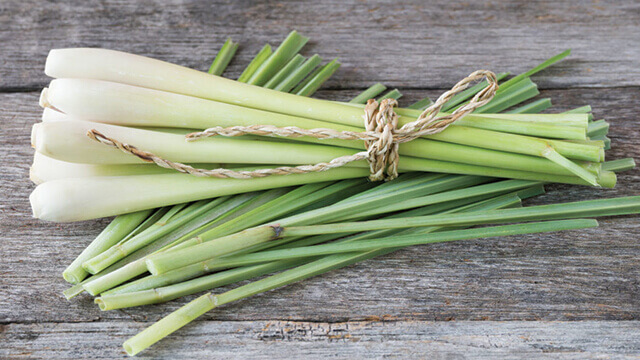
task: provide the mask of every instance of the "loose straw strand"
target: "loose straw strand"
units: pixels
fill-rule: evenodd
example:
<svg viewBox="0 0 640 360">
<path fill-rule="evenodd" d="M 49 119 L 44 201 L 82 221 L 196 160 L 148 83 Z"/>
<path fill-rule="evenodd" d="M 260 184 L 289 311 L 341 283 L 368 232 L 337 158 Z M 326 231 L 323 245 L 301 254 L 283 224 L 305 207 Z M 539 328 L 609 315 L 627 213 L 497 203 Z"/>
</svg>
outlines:
<svg viewBox="0 0 640 360">
<path fill-rule="evenodd" d="M 371 98 L 366 104 L 363 117 L 366 132 L 340 131 L 325 128 L 305 129 L 294 127 L 278 127 L 271 125 L 260 125 L 224 127 L 213 127 L 200 132 L 188 134 L 185 140 L 190 141 L 218 135 L 229 137 L 247 135 L 276 136 L 293 138 L 308 136 L 319 139 L 363 140 L 365 144 L 366 151 L 333 159 L 329 162 L 291 167 L 282 167 L 249 171 L 236 171 L 228 169 L 200 169 L 184 164 L 167 160 L 151 153 L 108 137 L 94 129 L 86 133 L 90 138 L 103 144 L 117 148 L 126 153 L 136 156 L 146 162 L 152 162 L 162 167 L 201 177 L 245 179 L 278 175 L 299 174 L 324 171 L 340 167 L 355 161 L 367 160 L 370 167 L 370 177 L 372 181 L 394 179 L 398 174 L 399 153 L 398 149 L 400 143 L 408 142 L 420 137 L 441 132 L 454 122 L 491 101 L 498 88 L 497 79 L 493 72 L 485 70 L 478 70 L 461 80 L 451 89 L 440 96 L 435 103 L 423 111 L 417 119 L 397 129 L 399 116 L 392 109 L 398 105 L 396 99 L 385 99 L 379 103 Z M 488 85 L 474 96 L 468 103 L 461 106 L 451 113 L 438 117 L 442 107 L 455 95 L 467 88 L 469 84 L 486 77 Z"/>
</svg>

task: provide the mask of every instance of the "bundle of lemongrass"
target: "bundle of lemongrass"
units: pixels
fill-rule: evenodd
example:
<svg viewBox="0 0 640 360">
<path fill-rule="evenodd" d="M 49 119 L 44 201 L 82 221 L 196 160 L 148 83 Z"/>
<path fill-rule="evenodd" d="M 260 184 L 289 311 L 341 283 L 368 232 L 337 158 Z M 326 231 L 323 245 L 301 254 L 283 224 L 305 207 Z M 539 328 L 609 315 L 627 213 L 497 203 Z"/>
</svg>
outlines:
<svg viewBox="0 0 640 360">
<path fill-rule="evenodd" d="M 521 104 L 539 94 L 530 76 L 568 55 L 563 52 L 531 70 L 501 83 L 499 91 L 492 101 L 439 134 L 400 145 L 402 176 L 380 185 L 366 181 L 366 163 L 324 172 L 243 180 L 199 178 L 165 169 L 90 140 L 85 133 L 92 128 L 165 158 L 208 168 L 219 166 L 243 168 L 314 163 L 353 153 L 364 145 L 348 141 L 256 137 L 210 138 L 186 144 L 183 135 L 215 126 L 263 124 L 358 131 L 361 127 L 362 104 L 386 90 L 382 84 L 373 85 L 348 103 L 308 99 L 339 67 L 336 60 L 321 67 L 318 54 L 306 59 L 298 53 L 308 39 L 294 32 L 274 51 L 266 44 L 236 82 L 150 59 L 105 50 L 89 49 L 52 50 L 47 60 L 46 73 L 57 78 L 42 94 L 43 122 L 34 126 L 32 141 L 36 150 L 31 176 L 39 185 L 31 196 L 35 216 L 50 220 L 71 221 L 119 214 L 62 274 L 73 286 L 64 293 L 69 299 L 85 291 L 94 296 L 102 311 L 162 302 L 268 274 L 277 273 L 218 295 L 204 294 L 125 343 L 126 352 L 135 354 L 214 307 L 411 245 L 591 227 L 597 222 L 578 218 L 639 213 L 640 197 L 599 200 L 521 208 L 520 200 L 543 193 L 543 183 L 554 182 L 614 187 L 615 172 L 634 168 L 633 159 L 604 162 L 604 150 L 610 148 L 607 122 L 593 120 L 588 105 L 562 114 L 536 114 L 552 106 L 548 98 Z M 230 40 L 225 43 L 208 72 L 220 76 L 238 48 Z M 453 97 L 442 110 L 452 111 L 487 86 L 482 82 Z M 428 98 L 398 110 L 402 124 L 411 121 L 432 102 Z M 400 98 L 400 91 L 393 89 L 379 98 Z M 506 225 L 464 229 L 481 223 Z M 498 74 L 500 81 L 509 74 Z"/>
</svg>

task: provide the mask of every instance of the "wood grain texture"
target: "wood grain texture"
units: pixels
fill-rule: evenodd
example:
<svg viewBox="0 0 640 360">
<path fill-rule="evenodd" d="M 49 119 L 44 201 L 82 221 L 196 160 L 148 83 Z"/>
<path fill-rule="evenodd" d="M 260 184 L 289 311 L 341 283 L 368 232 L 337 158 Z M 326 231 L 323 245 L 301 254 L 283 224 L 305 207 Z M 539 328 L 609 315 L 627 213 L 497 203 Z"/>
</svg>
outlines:
<svg viewBox="0 0 640 360">
<path fill-rule="evenodd" d="M 231 36 L 241 47 L 228 72 L 234 78 L 266 41 L 276 46 L 290 30 L 296 29 L 313 39 L 303 52 L 309 55 L 317 52 L 326 59 L 339 57 L 343 65 L 338 75 L 327 83 L 330 88 L 360 88 L 379 82 L 402 88 L 446 88 L 479 67 L 521 72 L 536 63 L 568 48 L 573 48 L 574 56 L 541 76 L 538 80 L 543 87 L 608 86 L 640 85 L 640 34 L 639 30 L 640 3 L 632 0 L 574 1 L 428 1 L 256 1 L 108 0 L 41 1 L 37 0 L 4 0 L 0 4 L 0 42 L 4 45 L 0 57 L 0 90 L 38 89 L 48 81 L 42 71 L 47 51 L 52 48 L 87 46 L 123 50 L 205 70 L 226 37 Z"/>
<path fill-rule="evenodd" d="M 609 158 L 640 157 L 637 105 L 640 98 L 640 5 L 633 1 L 584 1 L 574 2 L 530 1 L 416 2 L 330 1 L 300 2 L 220 2 L 143 0 L 65 1 L 7 0 L 0 2 L 0 65 L 0 358 L 124 358 L 120 345 L 125 339 L 184 303 L 188 298 L 152 307 L 100 312 L 86 295 L 68 303 L 60 293 L 67 286 L 59 274 L 107 223 L 108 219 L 70 224 L 45 223 L 31 218 L 27 196 L 33 188 L 27 176 L 33 150 L 29 146 L 30 126 L 39 120 L 38 91 L 48 80 L 42 73 L 46 53 L 51 47 L 96 46 L 130 51 L 204 70 L 227 35 L 242 45 L 226 76 L 234 77 L 265 42 L 278 43 L 291 28 L 313 37 L 304 53 L 319 53 L 326 59 L 338 56 L 344 65 L 317 97 L 346 100 L 366 86 L 378 81 L 403 90 L 402 104 L 408 104 L 427 95 L 433 97 L 477 67 L 518 72 L 570 46 L 575 55 L 534 78 L 554 104 L 554 112 L 591 103 L 597 118 L 605 117 L 612 125 Z M 640 223 L 633 217 L 603 219 L 597 229 L 413 247 L 217 309 L 144 354 L 154 358 L 235 357 L 242 358 L 305 357 L 314 358 L 491 358 L 638 358 L 640 323 Z M 617 189 L 603 190 L 561 185 L 548 186 L 548 193 L 526 202 L 532 204 L 640 194 L 640 169 L 621 174 Z"/>
<path fill-rule="evenodd" d="M 180 348 L 180 358 L 269 359 L 279 358 L 332 359 L 412 358 L 417 359 L 486 359 L 493 358 L 528 359 L 635 359 L 640 351 L 640 323 L 636 321 L 628 322 L 524 322 L 520 321 L 506 322 L 392 322 L 368 321 L 339 323 L 276 321 L 228 322 L 201 321 L 196 325 L 184 329 L 136 357 L 142 359 L 175 359 L 175 349 Z M 114 344 L 119 344 L 149 324 L 128 321 L 116 322 L 37 324 L 14 324 L 4 326 L 0 338 L 4 346 L 0 350 L 0 357 L 15 359 L 78 359 L 90 354 L 92 359 L 128 358 L 122 349 L 114 349 Z"/>
</svg>

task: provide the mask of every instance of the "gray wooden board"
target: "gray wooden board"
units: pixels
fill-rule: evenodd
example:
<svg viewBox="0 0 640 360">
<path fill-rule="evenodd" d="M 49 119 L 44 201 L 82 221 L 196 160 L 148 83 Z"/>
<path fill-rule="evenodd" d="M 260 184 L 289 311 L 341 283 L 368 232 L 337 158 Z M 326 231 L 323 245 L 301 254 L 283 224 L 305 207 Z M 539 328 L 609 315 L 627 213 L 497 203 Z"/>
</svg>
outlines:
<svg viewBox="0 0 640 360">
<path fill-rule="evenodd" d="M 99 46 L 130 51 L 204 70 L 227 35 L 242 45 L 227 74 L 235 77 L 264 42 L 275 44 L 293 27 L 313 38 L 304 53 L 318 52 L 326 59 L 339 56 L 344 66 L 317 96 L 344 101 L 369 84 L 379 81 L 404 91 L 403 105 L 427 95 L 434 97 L 476 67 L 518 72 L 569 46 L 575 55 L 535 78 L 555 104 L 555 112 L 591 103 L 597 116 L 610 120 L 613 145 L 608 158 L 639 157 L 637 106 L 640 95 L 640 7 L 634 1 L 566 2 L 392 2 L 234 2 L 218 3 L 171 1 L 86 1 L 52 2 L 4 0 L 0 4 L 0 118 L 0 325 L 0 358 L 110 358 L 123 356 L 120 342 L 184 303 L 185 299 L 151 307 L 101 313 L 86 295 L 68 303 L 60 293 L 67 287 L 59 273 L 107 223 L 108 219 L 70 224 L 45 223 L 31 218 L 27 197 L 33 186 L 28 182 L 30 126 L 41 116 L 37 103 L 39 89 L 48 81 L 42 72 L 46 50 L 57 46 Z M 541 357 L 554 358 L 635 358 L 639 357 L 640 225 L 635 217 L 602 219 L 599 229 L 414 247 L 217 309 L 147 352 L 146 357 L 222 357 L 261 358 L 309 356 L 316 357 L 419 357 L 427 353 L 433 358 Z M 616 190 L 600 190 L 560 185 L 548 186 L 548 193 L 526 202 L 532 204 L 640 194 L 640 170 L 621 174 Z"/>
<path fill-rule="evenodd" d="M 328 86 L 334 88 L 360 88 L 377 81 L 403 88 L 445 88 L 479 67 L 516 72 L 524 71 L 531 65 L 568 48 L 575 52 L 572 58 L 539 77 L 540 84 L 545 87 L 640 85 L 640 70 L 638 66 L 640 35 L 638 30 L 640 3 L 632 0 L 584 1 L 472 1 L 462 2 L 445 0 L 400 2 L 396 1 L 230 1 L 222 2 L 167 0 L 50 1 L 26 0 L 3 0 L 0 4 L 0 43 L 4 44 L 0 56 L 0 89 L 31 89 L 40 87 L 48 81 L 43 74 L 44 59 L 50 48 L 86 46 L 124 50 L 206 70 L 213 56 L 228 35 L 242 45 L 229 70 L 229 75 L 236 76 L 253 55 L 267 42 L 277 45 L 289 30 L 296 29 L 312 38 L 303 54 L 318 53 L 326 59 L 339 57 L 343 65 L 340 75 L 329 81 Z"/>
<path fill-rule="evenodd" d="M 640 350 L 640 323 L 636 321 L 602 322 L 595 321 L 571 322 L 512 321 L 508 322 L 483 321 L 441 322 L 409 321 L 386 322 L 374 321 L 356 321 L 340 323 L 277 321 L 206 321 L 181 330 L 139 356 L 143 359 L 225 359 L 230 358 L 253 359 L 277 359 L 285 357 L 311 359 L 369 359 L 373 358 L 466 359 L 517 358 L 532 359 L 634 359 Z M 119 344 L 149 324 L 124 320 L 119 322 L 19 324 L 4 325 L 2 336 L 4 348 L 0 348 L 0 356 L 13 359 L 76 359 L 81 358 L 102 359 L 127 358 L 123 350 L 114 348 L 113 344 Z"/>
</svg>

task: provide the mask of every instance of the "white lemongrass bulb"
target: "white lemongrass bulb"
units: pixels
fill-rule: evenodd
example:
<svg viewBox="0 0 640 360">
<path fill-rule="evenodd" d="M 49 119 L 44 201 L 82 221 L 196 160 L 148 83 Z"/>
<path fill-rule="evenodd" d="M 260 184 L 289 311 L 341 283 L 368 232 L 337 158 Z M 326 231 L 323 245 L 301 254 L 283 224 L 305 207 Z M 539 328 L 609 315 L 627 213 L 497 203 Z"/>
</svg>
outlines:
<svg viewBox="0 0 640 360">
<path fill-rule="evenodd" d="M 339 168 L 323 172 L 238 180 L 239 179 L 224 179 L 204 178 L 178 173 L 150 175 L 73 178 L 49 181 L 37 186 L 30 196 L 30 200 L 34 216 L 44 220 L 63 222 L 85 220 L 133 212 L 135 211 L 233 194 L 326 181 L 332 181 L 351 178 L 364 177 L 368 175 L 368 169 Z"/>
<path fill-rule="evenodd" d="M 51 49 L 44 68 L 47 75 L 56 78 L 80 78 L 104 80 L 193 96 L 259 109 L 354 126 L 362 126 L 362 110 L 359 108 L 329 101 L 304 97 L 246 84 L 155 59 L 113 50 L 90 48 Z"/>
<path fill-rule="evenodd" d="M 42 122 L 50 122 L 68 120 L 72 120 L 72 118 L 67 115 L 63 113 L 48 107 L 44 107 L 42 117 Z"/>
<path fill-rule="evenodd" d="M 193 163 L 298 164 L 311 164 L 328 161 L 336 157 L 353 154 L 357 150 L 318 145 L 235 139 L 218 137 L 189 142 L 181 135 L 177 134 L 82 121 L 56 121 L 35 124 L 32 133 L 32 144 L 38 152 L 52 158 L 68 162 L 92 164 L 140 164 L 145 162 L 137 157 L 123 152 L 116 148 L 102 144 L 89 138 L 86 134 L 90 129 L 96 129 L 105 135 L 173 161 Z M 357 166 L 365 166 L 364 162 Z"/>
<path fill-rule="evenodd" d="M 54 159 L 35 151 L 34 156 L 33 163 L 30 169 L 30 179 L 36 184 L 40 184 L 49 181 L 66 178 L 87 177 L 135 175 L 152 174 L 171 173 L 173 170 L 163 168 L 153 164 L 135 164 L 113 165 L 100 165 L 72 163 Z M 218 164 L 199 164 L 198 167 L 215 168 Z"/>
<path fill-rule="evenodd" d="M 64 113 L 86 120 L 120 125 L 177 127 L 203 129 L 215 126 L 245 126 L 260 123 L 283 127 L 288 126 L 296 126 L 309 129 L 314 128 L 330 127 L 340 130 L 360 131 L 361 128 L 341 125 L 265 111 L 184 95 L 112 82 L 90 79 L 63 78 L 53 80 L 46 92 L 43 92 L 43 103 Z"/>
</svg>

